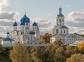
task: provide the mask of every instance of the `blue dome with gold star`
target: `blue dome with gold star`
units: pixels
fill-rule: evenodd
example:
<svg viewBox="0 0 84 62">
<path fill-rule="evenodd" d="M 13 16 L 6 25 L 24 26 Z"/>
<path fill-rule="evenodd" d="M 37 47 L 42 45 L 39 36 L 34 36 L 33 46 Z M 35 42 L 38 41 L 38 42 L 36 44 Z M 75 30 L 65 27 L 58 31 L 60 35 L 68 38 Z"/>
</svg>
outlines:
<svg viewBox="0 0 84 62">
<path fill-rule="evenodd" d="M 30 23 L 30 19 L 26 16 L 26 13 L 21 19 L 21 24 L 19 25 L 24 25 Z"/>
</svg>

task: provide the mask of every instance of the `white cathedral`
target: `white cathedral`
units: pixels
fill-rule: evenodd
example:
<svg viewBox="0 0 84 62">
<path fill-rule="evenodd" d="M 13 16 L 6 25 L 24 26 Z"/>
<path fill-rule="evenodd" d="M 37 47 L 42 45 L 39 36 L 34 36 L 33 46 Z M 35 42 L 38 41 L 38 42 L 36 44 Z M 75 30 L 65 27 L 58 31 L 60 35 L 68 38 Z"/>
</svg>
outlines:
<svg viewBox="0 0 84 62">
<path fill-rule="evenodd" d="M 42 43 L 41 45 L 40 40 L 40 32 L 39 28 L 38 23 L 34 22 L 32 25 L 32 26 L 29 24 L 31 23 L 30 18 L 27 17 L 26 14 L 21 18 L 20 23 L 20 25 L 17 25 L 19 24 L 15 21 L 13 25 L 13 31 L 11 32 L 7 32 L 7 37 L 3 38 L 2 42 L 1 40 L 1 45 L 6 46 L 12 46 L 17 43 L 26 44 L 29 46 L 45 46 L 49 44 L 47 44 Z M 63 18 L 65 18 L 63 14 L 62 13 L 62 8 L 59 8 L 59 13 L 56 18 L 56 25 L 53 29 L 52 32 L 53 34 L 51 35 L 53 35 L 50 39 L 50 43 L 53 43 L 57 40 L 61 39 L 62 40 L 64 45 L 73 44 L 74 45 L 78 43 L 79 41 L 83 41 L 84 39 L 84 37 L 81 36 L 77 34 L 69 34 L 69 29 L 66 25 L 65 27 L 64 21 L 65 23 L 65 19 Z M 31 27 L 32 27 L 32 29 L 30 28 Z"/>
<path fill-rule="evenodd" d="M 55 41 L 60 39 L 61 40 L 62 40 L 64 45 L 73 44 L 75 44 L 76 43 L 84 40 L 84 37 L 81 36 L 77 34 L 69 34 L 69 29 L 66 25 L 65 27 L 64 21 L 65 23 L 65 19 L 63 18 L 65 18 L 63 14 L 62 13 L 62 8 L 59 8 L 59 13 L 56 18 L 56 25 L 53 29 L 52 31 L 53 35 L 50 39 L 50 43 L 54 43 Z"/>
<path fill-rule="evenodd" d="M 12 45 L 17 43 L 28 44 L 28 46 L 38 45 L 41 46 L 46 46 L 44 44 L 40 44 L 40 33 L 38 25 L 38 23 L 34 22 L 31 27 L 33 28 L 30 28 L 30 22 L 31 24 L 30 20 L 31 19 L 27 17 L 26 14 L 21 18 L 20 23 L 20 27 L 16 21 L 15 21 L 13 25 L 13 31 L 11 32 L 7 32 L 7 37 L 5 38 L 3 38 L 3 40 L 1 44 L 5 46 L 8 46 L 6 45 L 11 46 L 12 46 Z"/>
</svg>

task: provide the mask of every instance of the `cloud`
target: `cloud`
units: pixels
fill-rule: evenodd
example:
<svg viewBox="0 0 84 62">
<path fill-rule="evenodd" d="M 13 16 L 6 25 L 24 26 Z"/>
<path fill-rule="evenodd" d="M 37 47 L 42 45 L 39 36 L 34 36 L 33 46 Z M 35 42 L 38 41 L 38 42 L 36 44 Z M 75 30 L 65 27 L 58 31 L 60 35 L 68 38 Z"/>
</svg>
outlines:
<svg viewBox="0 0 84 62">
<path fill-rule="evenodd" d="M 7 34 L 5 34 L 7 31 L 11 31 L 12 30 L 12 26 L 15 20 L 18 22 L 21 16 L 20 16 L 19 12 L 14 11 L 10 11 L 4 10 L 10 6 L 9 0 L 0 0 L 0 36 L 3 36 Z"/>
<path fill-rule="evenodd" d="M 3 11 L 5 12 L 1 12 L 0 15 L 0 19 L 6 19 L 11 20 L 18 19 L 20 15 L 18 12 L 11 12 Z"/>
<path fill-rule="evenodd" d="M 0 11 L 1 11 L 10 5 L 8 2 L 8 0 L 0 0 Z"/>
<path fill-rule="evenodd" d="M 71 21 L 76 22 L 74 21 L 78 22 L 83 21 L 84 19 L 84 11 L 73 11 L 69 13 L 66 19 L 68 19 L 68 21 Z"/>
<path fill-rule="evenodd" d="M 0 33 L 2 32 L 2 34 L 1 33 L 0 36 L 1 36 L 3 35 L 1 34 L 6 35 L 4 33 L 8 32 L 6 31 L 11 31 L 12 30 L 12 26 L 14 22 L 14 19 L 16 19 L 16 21 L 20 22 L 20 17 L 21 17 L 19 13 L 20 12 L 10 11 L 5 11 L 6 7 L 7 9 L 9 5 L 10 6 L 9 0 L 0 0 Z M 65 24 L 69 27 L 70 33 L 75 32 L 80 33 L 84 33 L 84 11 L 73 11 L 69 13 L 65 18 Z M 35 21 L 38 23 L 40 30 L 42 34 L 48 32 L 52 32 L 52 30 L 56 24 L 56 19 L 48 20 L 44 18 L 32 18 L 31 20 L 31 24 Z M 49 14 L 49 16 L 53 16 L 51 15 Z"/>
<path fill-rule="evenodd" d="M 67 15 L 65 21 L 66 19 L 66 23 L 70 28 L 70 32 L 71 32 L 84 33 L 83 30 L 84 32 L 84 11 L 73 11 L 71 12 Z M 74 31 L 73 32 L 73 30 L 74 30 Z"/>
<path fill-rule="evenodd" d="M 82 33 L 83 35 L 84 31 L 84 11 L 73 11 L 69 13 L 67 13 L 69 14 L 65 16 L 65 25 L 69 27 L 69 32 L 72 33 L 77 33 L 81 34 Z M 48 32 L 50 32 L 51 34 L 52 30 L 56 24 L 56 19 L 50 20 L 48 20 L 40 18 L 35 18 L 35 19 L 38 23 L 41 30 L 41 32 L 42 34 Z"/>
<path fill-rule="evenodd" d="M 9 32 L 12 31 L 12 26 L 1 26 L 0 24 L 0 37 L 6 37 L 6 34 L 9 30 Z"/>
<path fill-rule="evenodd" d="M 56 20 L 48 20 L 44 18 L 32 18 L 31 22 L 32 20 L 32 23 L 35 21 L 38 23 L 41 34 L 48 33 L 46 32 L 51 33 L 53 27 L 54 27 Z"/>
</svg>

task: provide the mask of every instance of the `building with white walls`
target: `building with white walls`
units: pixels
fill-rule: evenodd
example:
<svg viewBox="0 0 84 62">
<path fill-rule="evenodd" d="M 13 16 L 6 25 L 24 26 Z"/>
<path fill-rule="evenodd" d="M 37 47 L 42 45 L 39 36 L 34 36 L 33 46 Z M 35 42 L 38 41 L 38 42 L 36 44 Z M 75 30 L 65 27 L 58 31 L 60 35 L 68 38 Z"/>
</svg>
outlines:
<svg viewBox="0 0 84 62">
<path fill-rule="evenodd" d="M 24 44 L 28 44 L 30 46 L 34 46 L 32 45 L 36 46 L 34 45 L 39 46 L 45 46 L 45 44 L 40 44 L 40 32 L 39 28 L 38 23 L 34 22 L 33 23 L 31 27 L 33 28 L 31 30 L 30 26 L 30 22 L 31 24 L 30 18 L 27 17 L 26 14 L 21 18 L 20 23 L 20 25 L 17 25 L 19 24 L 15 21 L 13 25 L 13 31 L 11 32 L 7 32 L 7 37 L 5 38 L 3 38 L 3 40 L 1 44 L 4 45 L 11 45 L 12 46 L 14 44 L 19 43 Z"/>
<path fill-rule="evenodd" d="M 61 39 L 64 45 L 65 44 L 66 45 L 74 43 L 76 41 L 80 41 L 84 40 L 84 37 L 81 36 L 77 34 L 69 34 L 69 28 L 66 26 L 65 26 L 64 22 L 65 24 L 65 18 L 63 14 L 62 13 L 62 8 L 59 8 L 59 13 L 56 18 L 56 24 L 53 29 L 52 32 L 53 34 L 51 35 L 53 35 L 50 39 L 50 43 L 53 43 L 57 40 Z"/>
</svg>

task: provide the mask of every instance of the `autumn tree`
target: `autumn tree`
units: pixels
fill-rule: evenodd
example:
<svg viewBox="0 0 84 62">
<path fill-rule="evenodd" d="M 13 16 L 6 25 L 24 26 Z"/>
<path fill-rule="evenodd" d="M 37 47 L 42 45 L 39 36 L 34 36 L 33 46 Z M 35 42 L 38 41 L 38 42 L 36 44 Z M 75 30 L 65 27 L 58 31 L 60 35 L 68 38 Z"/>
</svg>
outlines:
<svg viewBox="0 0 84 62">
<path fill-rule="evenodd" d="M 55 58 L 54 59 L 59 62 L 65 62 L 64 50 L 64 48 L 63 47 L 59 47 L 56 51 Z"/>
<path fill-rule="evenodd" d="M 43 34 L 45 35 L 41 35 L 41 42 L 44 43 L 49 43 L 50 42 L 50 38 L 52 35 L 48 33 Z"/>
<path fill-rule="evenodd" d="M 70 57 L 71 55 L 77 53 L 78 51 L 77 47 L 72 46 L 68 45 L 66 46 L 65 47 L 65 54 L 66 58 Z"/>
<path fill-rule="evenodd" d="M 39 46 L 33 46 L 31 49 L 31 55 L 33 62 L 42 62 L 41 56 L 42 58 L 42 51 L 41 53 L 42 48 Z"/>
<path fill-rule="evenodd" d="M 68 58 L 66 62 L 84 62 L 84 54 L 74 54 L 69 58 Z"/>
<path fill-rule="evenodd" d="M 63 44 L 59 41 L 58 41 L 53 44 L 51 44 L 45 47 L 45 50 L 43 52 L 44 56 L 41 56 L 45 59 L 44 60 L 43 62 L 65 62 L 64 51 L 64 49 L 61 44 Z"/>
<path fill-rule="evenodd" d="M 82 41 L 78 44 L 78 48 L 80 52 L 84 54 L 84 41 Z"/>
<path fill-rule="evenodd" d="M 13 62 L 32 62 L 31 56 L 30 56 L 29 52 L 29 48 L 24 44 L 19 44 L 14 46 L 13 47 L 13 48 L 10 52 L 10 57 L 12 61 Z"/>
</svg>

